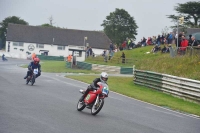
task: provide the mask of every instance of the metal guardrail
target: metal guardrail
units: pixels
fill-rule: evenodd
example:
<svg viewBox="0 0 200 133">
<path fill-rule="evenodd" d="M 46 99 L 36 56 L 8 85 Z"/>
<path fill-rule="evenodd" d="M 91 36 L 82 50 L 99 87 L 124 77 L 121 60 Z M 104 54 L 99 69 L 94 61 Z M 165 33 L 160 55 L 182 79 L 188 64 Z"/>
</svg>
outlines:
<svg viewBox="0 0 200 133">
<path fill-rule="evenodd" d="M 200 103 L 200 81 L 188 79 L 170 75 L 157 73 L 148 71 L 135 70 L 134 73 L 134 83 L 140 85 L 155 89 L 167 93 L 180 97 L 186 99 L 194 101 Z"/>
</svg>

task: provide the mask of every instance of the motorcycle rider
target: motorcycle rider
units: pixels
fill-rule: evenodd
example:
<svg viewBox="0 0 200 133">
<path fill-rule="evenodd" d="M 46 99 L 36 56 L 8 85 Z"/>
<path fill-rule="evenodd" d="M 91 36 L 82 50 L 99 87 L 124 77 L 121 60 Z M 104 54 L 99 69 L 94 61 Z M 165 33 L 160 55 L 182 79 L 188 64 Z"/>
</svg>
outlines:
<svg viewBox="0 0 200 133">
<path fill-rule="evenodd" d="M 2 60 L 5 61 L 7 61 L 7 58 L 6 60 L 4 53 L 2 56 Z"/>
<path fill-rule="evenodd" d="M 90 84 L 87 89 L 83 95 L 79 100 L 81 102 L 82 102 L 89 92 L 90 91 L 97 89 L 98 86 L 99 88 L 99 85 L 97 83 L 99 82 L 106 83 L 107 85 L 108 75 L 106 72 L 102 72 L 100 76 L 100 78 L 97 78 L 92 81 L 94 82 Z"/>
<path fill-rule="evenodd" d="M 41 74 L 41 65 L 39 64 L 40 60 L 40 59 L 36 57 L 36 58 L 33 59 L 33 62 L 32 60 L 28 66 L 28 68 L 27 75 L 23 78 L 25 79 L 30 75 L 32 74 L 34 69 L 38 69 L 38 74 L 36 74 L 36 78 L 40 76 Z"/>
</svg>

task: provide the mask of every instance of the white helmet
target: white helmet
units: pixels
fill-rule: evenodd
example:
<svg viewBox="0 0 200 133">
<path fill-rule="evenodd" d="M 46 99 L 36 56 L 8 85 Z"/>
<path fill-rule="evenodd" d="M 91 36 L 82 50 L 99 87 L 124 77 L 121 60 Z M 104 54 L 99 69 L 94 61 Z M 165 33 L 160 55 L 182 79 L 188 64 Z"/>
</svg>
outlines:
<svg viewBox="0 0 200 133">
<path fill-rule="evenodd" d="M 101 82 L 106 82 L 108 79 L 108 74 L 106 72 L 102 72 L 100 78 Z"/>
</svg>

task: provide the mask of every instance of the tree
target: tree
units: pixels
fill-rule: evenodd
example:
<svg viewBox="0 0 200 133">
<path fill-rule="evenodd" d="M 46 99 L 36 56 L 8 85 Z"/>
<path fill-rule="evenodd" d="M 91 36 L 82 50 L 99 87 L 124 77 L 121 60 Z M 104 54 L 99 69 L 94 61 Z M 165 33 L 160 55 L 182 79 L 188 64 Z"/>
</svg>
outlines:
<svg viewBox="0 0 200 133">
<path fill-rule="evenodd" d="M 14 16 L 10 17 L 5 18 L 1 23 L 0 21 L 0 38 L 2 39 L 3 47 L 5 47 L 6 37 L 7 30 L 8 26 L 8 22 L 9 23 L 17 24 L 28 25 L 28 22 L 24 21 L 25 20 L 18 18 L 20 17 Z"/>
<path fill-rule="evenodd" d="M 58 26 L 53 26 L 47 23 L 43 24 L 38 26 L 44 27 L 48 27 L 61 29 L 68 29 L 64 27 L 62 28 Z"/>
<path fill-rule="evenodd" d="M 182 27 L 192 28 L 197 27 L 195 28 L 200 27 L 200 23 L 198 23 L 198 21 L 200 18 L 200 1 L 189 1 L 191 2 L 182 3 L 184 4 L 178 3 L 178 6 L 175 6 L 174 10 L 178 12 L 176 13 L 180 14 L 176 16 L 177 15 L 168 15 L 167 14 L 168 18 L 172 19 L 173 22 L 177 22 L 177 21 L 180 17 L 184 17 L 184 25 L 183 23 Z M 171 26 L 174 27 L 176 26 Z M 192 20 L 193 18 L 193 22 Z"/>
<path fill-rule="evenodd" d="M 44 24 L 40 25 L 43 27 L 55 27 L 47 23 Z"/>
<path fill-rule="evenodd" d="M 63 27 L 64 28 L 62 28 L 58 26 L 54 26 L 52 25 L 56 23 L 53 23 L 53 17 L 51 16 L 51 17 L 47 19 L 49 19 L 49 23 L 45 23 L 41 25 L 38 26 L 47 27 L 55 28 L 64 29 L 68 29 Z"/>
<path fill-rule="evenodd" d="M 106 15 L 106 20 L 103 21 L 103 24 L 100 25 L 104 27 L 104 31 L 107 36 L 114 42 L 118 44 L 123 42 L 127 37 L 135 39 L 135 35 L 137 35 L 137 31 L 136 30 L 138 27 L 133 17 L 131 17 L 128 13 L 128 12 L 123 9 L 121 9 L 115 8 L 117 9 L 113 12 L 111 12 L 107 17 Z"/>
</svg>

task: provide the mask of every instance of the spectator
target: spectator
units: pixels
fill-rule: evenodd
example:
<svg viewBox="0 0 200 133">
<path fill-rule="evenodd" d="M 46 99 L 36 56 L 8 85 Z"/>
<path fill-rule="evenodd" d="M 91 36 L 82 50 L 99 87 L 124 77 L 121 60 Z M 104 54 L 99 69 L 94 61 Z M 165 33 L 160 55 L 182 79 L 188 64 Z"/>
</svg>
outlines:
<svg viewBox="0 0 200 133">
<path fill-rule="evenodd" d="M 191 46 L 190 52 L 190 56 L 191 54 L 192 56 L 193 52 L 198 52 L 199 50 L 200 49 L 196 48 L 197 46 L 200 47 L 199 42 L 195 40 L 195 37 L 193 36 L 192 35 L 191 40 L 188 41 L 191 41 L 191 45 L 189 42 L 189 46 Z M 195 51 L 192 50 L 196 49 L 195 50 Z M 193 48 L 193 46 L 194 46 L 194 47 Z"/>
<path fill-rule="evenodd" d="M 192 39 L 192 35 L 189 35 L 188 44 L 190 46 L 192 46 L 193 40 Z"/>
<path fill-rule="evenodd" d="M 122 53 L 122 57 L 121 55 L 122 61 L 122 63 L 125 63 L 125 55 L 123 51 Z"/>
<path fill-rule="evenodd" d="M 114 53 L 113 51 L 111 52 L 109 52 L 109 59 L 107 60 L 109 60 L 113 57 Z"/>
<path fill-rule="evenodd" d="M 131 39 L 128 39 L 128 49 L 130 49 L 131 45 Z"/>
<path fill-rule="evenodd" d="M 32 55 L 32 59 L 33 61 L 35 57 L 36 59 L 36 54 L 34 52 Z"/>
<path fill-rule="evenodd" d="M 104 57 L 106 53 L 106 49 L 105 49 L 102 54 L 103 58 Z"/>
<path fill-rule="evenodd" d="M 164 45 L 164 49 L 163 47 L 161 51 L 163 53 L 168 53 L 169 52 L 169 48 L 168 45 Z"/>
<path fill-rule="evenodd" d="M 152 38 L 152 42 L 155 46 L 156 42 L 156 36 L 153 36 Z"/>
<path fill-rule="evenodd" d="M 178 45 L 177 42 L 177 38 L 175 44 L 177 45 L 175 46 L 181 47 L 182 35 L 182 34 L 181 32 L 178 36 Z"/>
<path fill-rule="evenodd" d="M 199 46 L 200 48 L 199 42 L 195 40 L 195 37 L 193 35 L 191 38 L 192 42 L 191 46 Z"/>
<path fill-rule="evenodd" d="M 151 52 L 154 53 L 155 53 L 161 50 L 161 47 L 157 45 L 156 45 L 152 48 Z"/>
<path fill-rule="evenodd" d="M 161 39 L 160 35 L 158 35 L 157 40 L 157 44 L 159 47 L 161 43 Z"/>
<path fill-rule="evenodd" d="M 104 61 L 107 62 L 109 54 L 109 50 L 106 50 L 104 58 Z"/>
<path fill-rule="evenodd" d="M 142 42 L 142 46 L 146 46 L 146 40 L 148 40 L 144 37 L 143 36 Z"/>
<path fill-rule="evenodd" d="M 114 49 L 114 46 L 112 42 L 110 44 L 110 51 L 111 53 Z"/>
<path fill-rule="evenodd" d="M 126 50 L 126 41 L 124 41 L 122 45 L 123 50 Z"/>
<path fill-rule="evenodd" d="M 115 47 L 114 52 L 118 52 L 119 50 L 119 49 L 116 44 L 114 47 L 114 49 Z"/>
<path fill-rule="evenodd" d="M 171 44 L 173 39 L 173 35 L 174 34 L 170 33 L 167 39 L 169 45 L 170 44 Z"/>
<path fill-rule="evenodd" d="M 86 57 L 90 56 L 89 55 L 89 47 L 87 47 L 86 52 Z"/>
<path fill-rule="evenodd" d="M 91 57 L 93 52 L 91 46 L 89 49 L 89 57 L 90 55 Z"/>
<path fill-rule="evenodd" d="M 10 42 L 8 42 L 8 52 L 10 52 Z"/>
<path fill-rule="evenodd" d="M 161 40 L 161 44 L 164 44 L 164 35 L 162 33 Z"/>
<path fill-rule="evenodd" d="M 69 54 L 67 58 L 67 61 L 70 62 L 72 61 L 72 55 Z"/>
<path fill-rule="evenodd" d="M 131 48 L 132 50 L 134 46 L 135 48 L 135 44 L 133 39 L 131 39 Z"/>
<path fill-rule="evenodd" d="M 147 41 L 147 45 L 151 45 L 151 37 L 148 37 Z"/>
<path fill-rule="evenodd" d="M 188 45 L 188 41 L 185 37 L 185 35 L 182 35 L 182 38 L 180 51 L 180 55 L 185 55 L 185 52 Z"/>
</svg>

